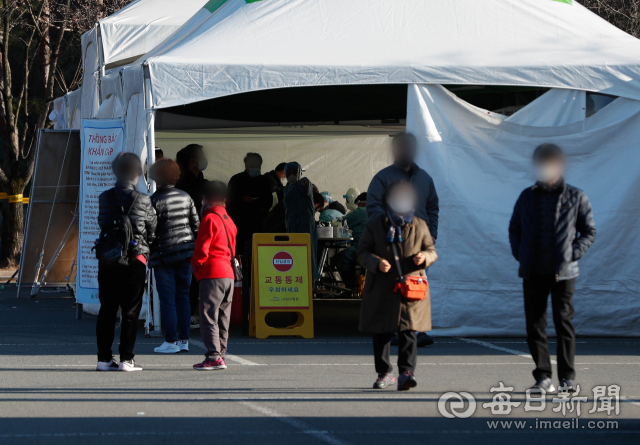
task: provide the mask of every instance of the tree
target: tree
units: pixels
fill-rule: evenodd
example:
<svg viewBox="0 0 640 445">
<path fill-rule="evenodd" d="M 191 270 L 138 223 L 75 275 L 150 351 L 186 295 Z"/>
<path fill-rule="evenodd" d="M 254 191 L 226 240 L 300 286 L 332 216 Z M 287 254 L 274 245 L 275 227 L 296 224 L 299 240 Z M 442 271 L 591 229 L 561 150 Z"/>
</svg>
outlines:
<svg viewBox="0 0 640 445">
<path fill-rule="evenodd" d="M 622 30 L 635 37 L 640 38 L 640 0 L 582 0 L 581 3 L 586 7 Z"/>
<path fill-rule="evenodd" d="M 54 98 L 76 88 L 80 82 L 81 66 L 80 36 L 89 29 L 101 18 L 114 12 L 132 0 L 0 0 L 0 133 L 4 156 L 0 171 L 0 190 L 11 196 L 22 195 L 32 176 L 35 158 L 35 137 L 39 129 L 45 128 L 49 111 Z M 15 266 L 18 262 L 21 248 L 24 219 L 22 202 L 2 202 L 2 248 L 0 252 L 0 267 Z"/>
</svg>

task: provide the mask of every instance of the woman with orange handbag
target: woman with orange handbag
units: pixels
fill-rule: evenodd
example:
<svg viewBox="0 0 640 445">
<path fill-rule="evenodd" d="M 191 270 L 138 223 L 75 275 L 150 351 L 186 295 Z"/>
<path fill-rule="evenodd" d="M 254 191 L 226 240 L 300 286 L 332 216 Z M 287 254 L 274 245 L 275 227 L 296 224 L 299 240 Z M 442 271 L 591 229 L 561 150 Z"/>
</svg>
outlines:
<svg viewBox="0 0 640 445">
<path fill-rule="evenodd" d="M 400 181 L 390 184 L 383 197 L 386 213 L 369 221 L 361 239 L 357 255 L 359 263 L 368 271 L 361 306 L 360 331 L 373 334 L 374 360 L 378 378 L 373 385 L 373 389 L 384 389 L 394 384 L 396 380 L 391 373 L 393 369 L 390 360 L 390 340 L 397 331 L 399 338 L 398 368 L 400 373 L 397 384 L 398 390 L 408 390 L 418 385 L 414 375 L 417 359 L 417 342 L 416 331 L 424 332 L 431 329 L 431 310 L 429 289 L 425 270 L 437 260 L 437 254 L 426 222 L 412 214 L 418 197 L 414 188 L 409 182 Z"/>
</svg>

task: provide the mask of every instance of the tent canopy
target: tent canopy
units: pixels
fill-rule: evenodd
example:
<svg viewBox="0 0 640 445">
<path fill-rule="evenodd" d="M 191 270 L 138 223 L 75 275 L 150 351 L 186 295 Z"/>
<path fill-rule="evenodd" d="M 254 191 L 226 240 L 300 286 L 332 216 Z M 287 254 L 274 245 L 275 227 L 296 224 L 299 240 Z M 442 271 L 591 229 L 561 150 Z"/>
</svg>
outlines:
<svg viewBox="0 0 640 445">
<path fill-rule="evenodd" d="M 140 0 L 136 0 L 121 10 L 99 21 L 98 26 L 100 30 L 103 59 L 103 65 L 113 64 L 145 54 L 163 41 L 179 28 L 198 11 L 203 7 L 207 0 Z"/>
<path fill-rule="evenodd" d="M 212 13 L 199 26 L 161 44 L 147 58 L 152 87 L 153 108 L 163 108 L 246 92 L 298 86 L 429 83 L 435 84 L 512 85 L 578 89 L 640 99 L 640 41 L 611 25 L 576 2 L 571 4 L 554 0 L 464 0 L 444 2 L 439 0 L 266 0 L 249 2 L 245 0 L 212 0 L 207 4 Z"/>
</svg>

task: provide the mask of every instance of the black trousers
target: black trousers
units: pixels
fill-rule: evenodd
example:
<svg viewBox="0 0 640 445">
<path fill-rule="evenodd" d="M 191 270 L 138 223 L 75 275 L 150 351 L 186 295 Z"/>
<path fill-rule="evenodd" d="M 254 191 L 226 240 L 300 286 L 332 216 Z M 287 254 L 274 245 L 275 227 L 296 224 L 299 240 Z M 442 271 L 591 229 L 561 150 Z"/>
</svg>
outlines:
<svg viewBox="0 0 640 445">
<path fill-rule="evenodd" d="M 248 336 L 250 331 L 251 290 L 252 272 L 252 240 L 245 242 L 242 253 L 242 270 L 243 274 L 242 287 L 242 336 Z"/>
<path fill-rule="evenodd" d="M 133 263 L 126 267 L 108 269 L 100 268 L 98 273 L 100 308 L 97 320 L 96 331 L 99 361 L 110 361 L 112 357 L 112 347 L 117 316 L 118 308 L 122 308 L 122 319 L 119 351 L 121 361 L 134 359 L 134 350 L 137 332 L 137 325 L 141 309 L 146 275 L 146 266 L 138 260 Z"/>
<path fill-rule="evenodd" d="M 415 372 L 417 361 L 417 336 L 415 331 L 398 331 L 399 340 L 398 363 L 399 372 L 402 373 L 406 371 Z M 373 342 L 375 369 L 378 374 L 391 373 L 393 368 L 390 362 L 390 341 L 395 333 L 381 333 L 373 335 Z"/>
<path fill-rule="evenodd" d="M 572 321 L 574 314 L 573 299 L 576 279 L 555 282 L 555 276 L 549 275 L 533 275 L 528 279 L 524 280 L 523 284 L 527 335 L 527 342 L 536 367 L 532 375 L 537 379 L 553 376 L 546 331 L 548 297 L 551 293 L 553 319 L 557 336 L 557 346 L 558 378 L 563 379 L 575 379 L 574 361 L 575 355 L 575 331 Z"/>
</svg>

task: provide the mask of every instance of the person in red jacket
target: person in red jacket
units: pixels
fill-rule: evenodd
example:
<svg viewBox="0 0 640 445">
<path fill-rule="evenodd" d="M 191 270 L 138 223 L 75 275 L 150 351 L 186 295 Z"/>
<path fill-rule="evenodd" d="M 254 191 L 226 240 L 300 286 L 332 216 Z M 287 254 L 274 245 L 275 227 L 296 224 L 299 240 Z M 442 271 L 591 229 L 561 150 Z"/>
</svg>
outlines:
<svg viewBox="0 0 640 445">
<path fill-rule="evenodd" d="M 204 187 L 203 196 L 201 221 L 191 262 L 195 276 L 199 284 L 200 302 L 199 306 L 200 330 L 203 342 L 207 350 L 204 362 L 192 366 L 197 370 L 219 370 L 226 369 L 224 358 L 227 349 L 231 307 L 234 288 L 234 272 L 230 263 L 235 253 L 237 228 L 227 213 L 225 205 L 228 187 L 221 181 L 211 181 Z"/>
</svg>

